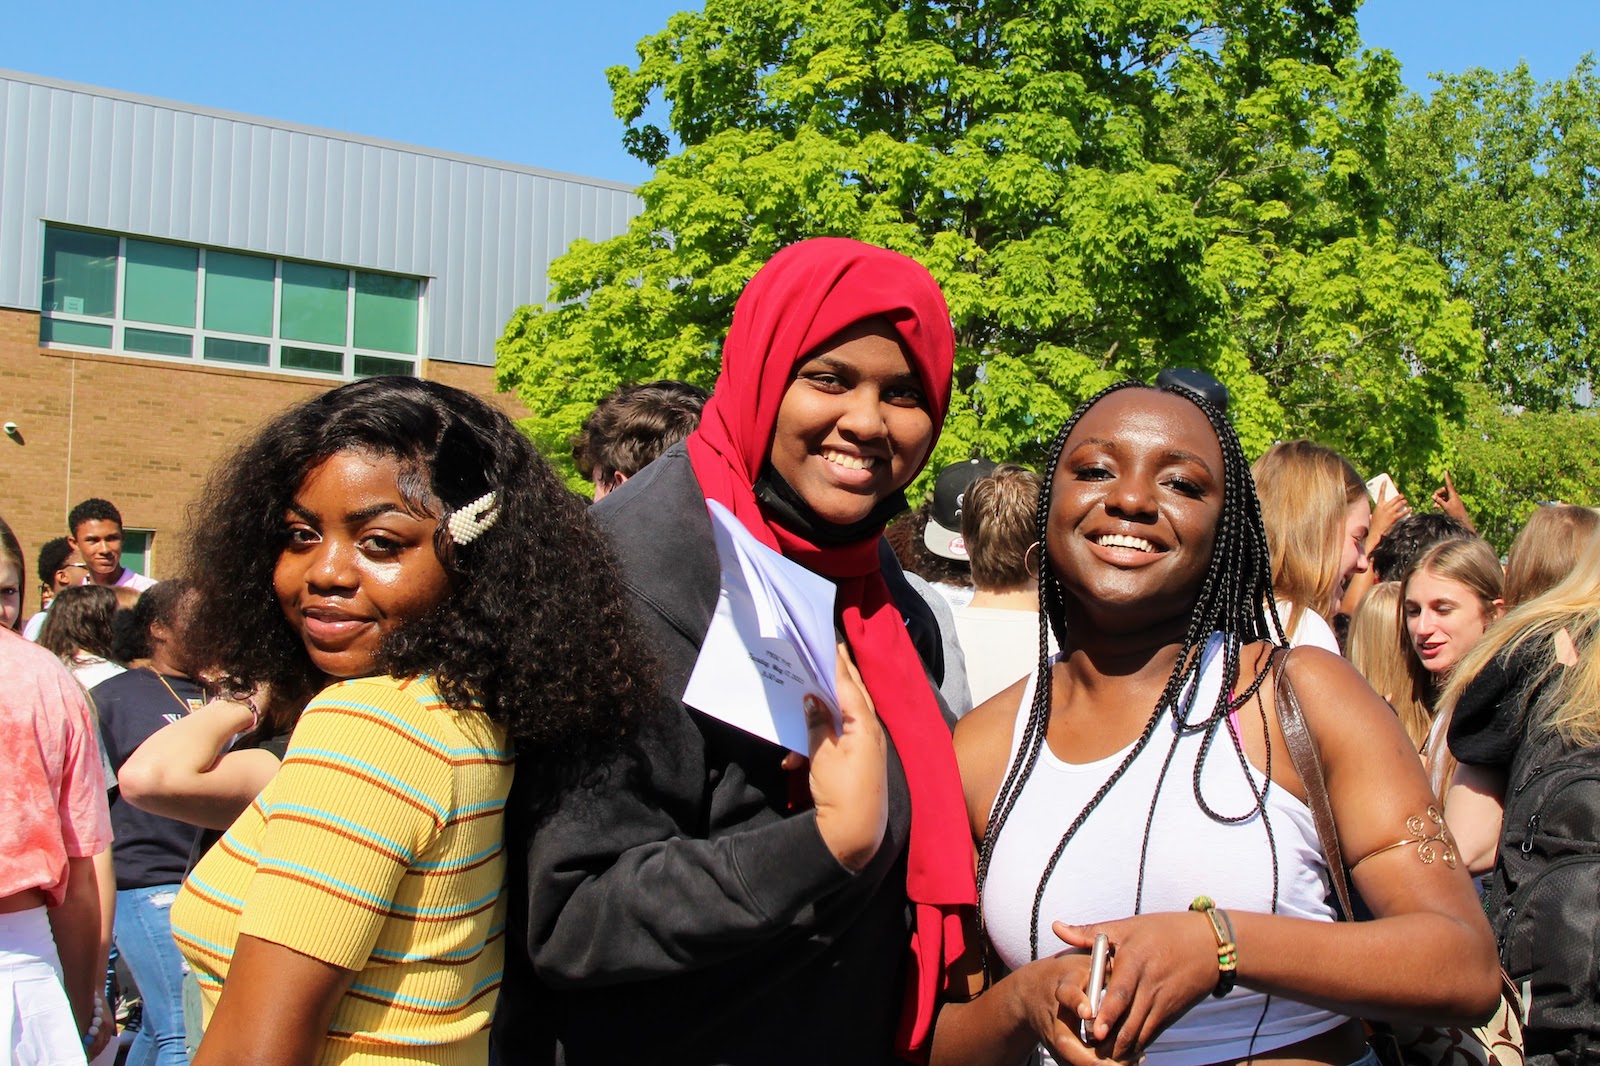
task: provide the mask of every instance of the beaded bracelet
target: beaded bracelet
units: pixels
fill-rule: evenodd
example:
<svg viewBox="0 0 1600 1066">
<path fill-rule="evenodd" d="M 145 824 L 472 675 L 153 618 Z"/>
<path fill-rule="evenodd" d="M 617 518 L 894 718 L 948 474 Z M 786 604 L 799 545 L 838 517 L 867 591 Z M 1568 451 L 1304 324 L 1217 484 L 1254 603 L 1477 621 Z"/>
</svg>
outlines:
<svg viewBox="0 0 1600 1066">
<path fill-rule="evenodd" d="M 1217 959 L 1219 974 L 1217 984 L 1211 994 L 1219 999 L 1228 994 L 1235 986 L 1237 975 L 1237 951 L 1230 920 L 1225 912 L 1217 908 L 1215 902 L 1203 894 L 1192 902 L 1189 909 L 1204 914 L 1211 924 L 1217 943 Z"/>
<path fill-rule="evenodd" d="M 101 997 L 96 994 L 92 1020 L 89 1028 L 82 1038 L 83 1047 L 87 1050 L 92 1047 L 98 1036 L 101 1029 L 104 1016 Z"/>
</svg>

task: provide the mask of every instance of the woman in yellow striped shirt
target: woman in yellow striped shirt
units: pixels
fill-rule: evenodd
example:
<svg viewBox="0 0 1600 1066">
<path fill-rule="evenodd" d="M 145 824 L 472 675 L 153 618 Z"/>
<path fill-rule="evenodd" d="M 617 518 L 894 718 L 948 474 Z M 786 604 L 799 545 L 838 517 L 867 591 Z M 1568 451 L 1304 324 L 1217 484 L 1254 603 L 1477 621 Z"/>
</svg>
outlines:
<svg viewBox="0 0 1600 1066">
<path fill-rule="evenodd" d="M 243 690 L 264 684 L 308 699 L 279 773 L 189 876 L 172 913 L 173 929 L 203 998 L 205 1034 L 194 1062 L 483 1063 L 502 971 L 505 866 L 501 816 L 511 780 L 513 739 L 554 788 L 599 748 L 616 742 L 648 685 L 633 657 L 623 661 L 628 629 L 608 552 L 574 498 L 503 415 L 468 394 L 420 379 L 382 377 L 345 386 L 280 415 L 215 475 L 199 517 L 191 559 L 202 594 L 200 652 Z"/>
</svg>

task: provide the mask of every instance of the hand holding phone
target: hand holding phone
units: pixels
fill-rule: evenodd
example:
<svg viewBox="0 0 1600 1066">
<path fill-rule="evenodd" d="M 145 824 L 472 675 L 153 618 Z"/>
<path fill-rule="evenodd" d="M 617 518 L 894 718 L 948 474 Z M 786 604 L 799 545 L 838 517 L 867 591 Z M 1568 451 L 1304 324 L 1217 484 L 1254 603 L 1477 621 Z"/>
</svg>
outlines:
<svg viewBox="0 0 1600 1066">
<path fill-rule="evenodd" d="M 1097 935 L 1091 952 L 1089 982 L 1085 992 L 1092 1012 L 1097 1014 L 1105 994 L 1105 984 L 1110 956 L 1109 937 L 1103 933 Z M 1092 1044 L 1092 1019 L 1080 1020 L 1079 1036 L 1085 1044 Z"/>
</svg>

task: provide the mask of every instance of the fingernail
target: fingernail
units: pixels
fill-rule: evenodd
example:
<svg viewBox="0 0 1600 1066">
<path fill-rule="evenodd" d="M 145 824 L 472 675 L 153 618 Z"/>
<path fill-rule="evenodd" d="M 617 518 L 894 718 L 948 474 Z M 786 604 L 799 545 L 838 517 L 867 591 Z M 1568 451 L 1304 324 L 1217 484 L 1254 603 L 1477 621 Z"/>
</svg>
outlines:
<svg viewBox="0 0 1600 1066">
<path fill-rule="evenodd" d="M 808 695 L 803 698 L 804 709 L 811 712 L 817 712 L 822 710 L 820 700 L 813 696 Z"/>
</svg>

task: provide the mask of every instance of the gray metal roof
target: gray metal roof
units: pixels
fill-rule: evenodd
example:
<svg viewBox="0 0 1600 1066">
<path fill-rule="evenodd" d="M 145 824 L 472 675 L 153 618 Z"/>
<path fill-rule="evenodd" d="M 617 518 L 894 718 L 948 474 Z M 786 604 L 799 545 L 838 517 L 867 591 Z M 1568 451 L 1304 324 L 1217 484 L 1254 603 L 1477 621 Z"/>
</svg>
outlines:
<svg viewBox="0 0 1600 1066">
<path fill-rule="evenodd" d="M 36 310 L 40 308 L 43 223 L 50 222 L 429 278 L 424 305 L 427 358 L 491 365 L 494 344 L 517 305 L 546 302 L 548 264 L 579 237 L 600 241 L 623 232 L 642 207 L 631 186 L 197 107 L 0 70 L 0 306 Z"/>
</svg>

